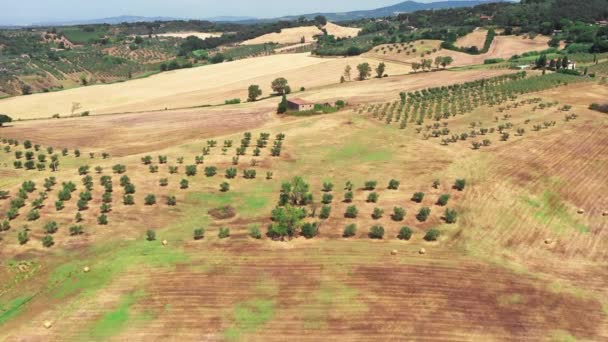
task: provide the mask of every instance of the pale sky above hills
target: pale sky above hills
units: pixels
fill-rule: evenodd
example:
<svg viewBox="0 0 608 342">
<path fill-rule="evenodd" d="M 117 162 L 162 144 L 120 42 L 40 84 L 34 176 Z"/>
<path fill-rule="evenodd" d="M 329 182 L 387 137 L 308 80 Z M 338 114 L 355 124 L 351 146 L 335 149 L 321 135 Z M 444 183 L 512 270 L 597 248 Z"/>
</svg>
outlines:
<svg viewBox="0 0 608 342">
<path fill-rule="evenodd" d="M 0 0 L 0 24 L 17 24 L 21 25 L 42 22 L 84 20 L 118 16 L 123 15 L 146 16 L 152 17 L 156 16 L 186 18 L 203 18 L 221 16 L 247 16 L 265 18 L 316 12 L 336 12 L 373 9 L 390 5 L 401 2 L 400 0 L 308 0 L 304 1 L 268 0 L 257 1 L 247 0 L 170 0 L 64 0 Z M 420 2 L 434 2 L 431 0 L 416 0 Z"/>
</svg>

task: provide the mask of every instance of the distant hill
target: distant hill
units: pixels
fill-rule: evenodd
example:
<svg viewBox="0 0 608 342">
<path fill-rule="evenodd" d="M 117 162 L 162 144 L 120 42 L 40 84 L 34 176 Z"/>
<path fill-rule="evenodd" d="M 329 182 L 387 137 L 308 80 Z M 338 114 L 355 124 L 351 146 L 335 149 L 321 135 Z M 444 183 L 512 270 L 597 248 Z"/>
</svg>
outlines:
<svg viewBox="0 0 608 342">
<path fill-rule="evenodd" d="M 371 10 L 352 11 L 348 12 L 324 13 L 314 13 L 302 15 L 288 16 L 282 17 L 277 19 L 284 20 L 295 20 L 301 17 L 305 17 L 311 19 L 319 15 L 323 15 L 330 21 L 340 21 L 393 16 L 403 13 L 409 13 L 421 10 L 429 10 L 453 8 L 468 7 L 472 7 L 483 4 L 501 2 L 505 2 L 509 0 L 465 0 L 449 1 L 443 1 L 428 3 L 421 3 L 413 1 L 407 1 L 394 5 Z"/>
<path fill-rule="evenodd" d="M 191 20 L 188 18 L 160 17 L 154 17 L 134 16 L 124 15 L 122 16 L 86 20 L 43 22 L 33 24 L 32 26 L 63 26 L 80 25 L 103 24 L 108 24 L 113 25 L 123 23 L 149 22 L 160 21 Z M 235 22 L 240 21 L 257 20 L 253 17 L 237 16 L 217 16 L 219 17 L 206 18 L 200 19 L 203 20 L 217 22 Z"/>
</svg>

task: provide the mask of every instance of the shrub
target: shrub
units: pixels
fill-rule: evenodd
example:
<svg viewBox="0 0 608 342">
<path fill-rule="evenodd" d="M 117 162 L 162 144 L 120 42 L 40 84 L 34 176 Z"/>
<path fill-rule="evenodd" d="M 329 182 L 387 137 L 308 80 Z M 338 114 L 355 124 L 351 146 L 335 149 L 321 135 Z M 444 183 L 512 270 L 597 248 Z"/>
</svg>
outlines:
<svg viewBox="0 0 608 342">
<path fill-rule="evenodd" d="M 145 198 L 145 205 L 149 205 L 148 206 L 156 204 L 156 199 L 155 195 L 151 194 L 148 194 Z"/>
<path fill-rule="evenodd" d="M 383 216 L 384 212 L 381 208 L 376 207 L 374 210 L 372 214 L 372 218 L 378 220 L 376 219 L 380 219 Z"/>
<path fill-rule="evenodd" d="M 343 237 L 347 237 L 346 238 L 355 236 L 356 234 L 356 226 L 355 224 L 351 224 L 346 226 L 343 232 Z"/>
<path fill-rule="evenodd" d="M 29 236 L 27 230 L 23 230 L 18 233 L 18 240 L 20 245 L 25 245 L 29 240 Z"/>
<path fill-rule="evenodd" d="M 324 204 L 328 204 L 332 203 L 333 199 L 333 195 L 328 193 L 324 193 L 322 197 L 322 203 Z"/>
<path fill-rule="evenodd" d="M 419 203 L 421 203 L 423 201 L 425 194 L 422 192 L 418 192 L 414 194 L 412 198 L 412 201 Z"/>
<path fill-rule="evenodd" d="M 223 192 L 228 192 L 230 189 L 230 184 L 226 182 L 224 182 L 220 184 L 220 191 Z"/>
<path fill-rule="evenodd" d="M 437 202 L 437 205 L 442 206 L 444 206 L 448 204 L 449 200 L 452 197 L 448 194 L 444 194 L 440 196 Z"/>
<path fill-rule="evenodd" d="M 358 210 L 357 210 L 356 206 L 348 206 L 345 213 L 345 217 L 350 218 L 356 218 L 358 214 Z"/>
<path fill-rule="evenodd" d="M 166 202 L 168 206 L 175 206 L 177 203 L 176 197 L 174 196 L 168 196 L 167 198 L 167 202 Z"/>
<path fill-rule="evenodd" d="M 405 218 L 406 212 L 407 211 L 403 208 L 399 207 L 395 207 L 392 215 L 392 219 L 395 221 L 401 221 Z"/>
<path fill-rule="evenodd" d="M 425 222 L 428 218 L 431 212 L 431 209 L 427 207 L 422 207 L 416 216 L 417 219 L 421 222 Z"/>
<path fill-rule="evenodd" d="M 194 236 L 194 240 L 200 240 L 204 238 L 205 230 L 204 228 L 196 228 L 198 229 L 194 229 L 193 236 Z"/>
<path fill-rule="evenodd" d="M 134 197 L 131 195 L 128 194 L 123 196 L 123 201 L 124 205 L 134 205 Z"/>
<path fill-rule="evenodd" d="M 385 232 L 383 227 L 379 225 L 375 225 L 370 229 L 369 236 L 370 238 L 375 239 L 383 239 L 384 234 Z"/>
<path fill-rule="evenodd" d="M 113 166 L 112 169 L 114 173 L 121 174 L 125 172 L 126 172 L 126 166 L 119 164 L 117 164 Z"/>
<path fill-rule="evenodd" d="M 207 177 L 212 177 L 216 175 L 217 171 L 217 167 L 211 166 L 205 168 L 204 172 Z"/>
<path fill-rule="evenodd" d="M 81 222 L 83 220 L 82 216 L 80 212 L 77 212 L 75 216 L 76 223 L 77 222 Z"/>
<path fill-rule="evenodd" d="M 57 232 L 58 228 L 58 226 L 56 222 L 54 221 L 50 221 L 46 223 L 44 227 L 44 232 L 47 234 L 53 234 Z"/>
<path fill-rule="evenodd" d="M 45 235 L 42 239 L 42 244 L 45 248 L 49 248 L 53 246 L 54 244 L 54 240 L 52 236 L 50 235 Z"/>
<path fill-rule="evenodd" d="M 365 184 L 365 190 L 374 190 L 376 188 L 377 184 L 377 182 L 375 181 L 366 181 Z"/>
<path fill-rule="evenodd" d="M 455 223 L 457 220 L 457 215 L 458 217 L 456 210 L 452 209 L 446 209 L 444 216 L 446 223 L 451 224 Z"/>
<path fill-rule="evenodd" d="M 455 182 L 454 188 L 460 191 L 463 191 L 465 189 L 466 185 L 466 180 L 464 179 L 457 179 Z"/>
<path fill-rule="evenodd" d="M 154 230 L 147 230 L 146 235 L 146 240 L 149 241 L 155 241 L 156 239 L 156 234 Z"/>
<path fill-rule="evenodd" d="M 28 221 L 35 221 L 39 219 L 40 218 L 40 214 L 38 210 L 34 209 L 28 213 L 26 217 Z"/>
<path fill-rule="evenodd" d="M 101 214 L 98 218 L 97 220 L 99 225 L 107 225 L 108 223 L 108 219 L 107 215 L 103 214 Z"/>
<path fill-rule="evenodd" d="M 180 188 L 183 189 L 187 189 L 189 186 L 189 181 L 186 179 L 182 179 L 180 183 Z"/>
<path fill-rule="evenodd" d="M 329 182 L 324 182 L 323 185 L 323 192 L 331 192 L 333 189 L 333 183 Z"/>
<path fill-rule="evenodd" d="M 376 192 L 373 192 L 368 195 L 367 202 L 372 203 L 377 203 L 379 196 Z"/>
<path fill-rule="evenodd" d="M 109 213 L 111 210 L 111 205 L 106 203 L 102 203 L 102 205 L 100 207 L 100 212 L 106 214 L 104 213 Z"/>
<path fill-rule="evenodd" d="M 221 240 L 222 239 L 230 237 L 230 229 L 228 228 L 220 228 L 219 231 L 218 236 Z"/>
<path fill-rule="evenodd" d="M 389 181 L 388 189 L 393 190 L 397 190 L 399 188 L 400 184 L 400 182 L 394 179 L 393 179 Z"/>
<path fill-rule="evenodd" d="M 197 173 L 197 169 L 196 165 L 187 165 L 185 171 L 186 175 L 189 176 L 195 176 Z"/>
<path fill-rule="evenodd" d="M 237 175 L 237 169 L 232 167 L 226 170 L 226 178 L 231 179 L 235 178 Z"/>
<path fill-rule="evenodd" d="M 135 193 L 136 191 L 136 186 L 131 183 L 124 185 L 124 190 L 125 194 L 130 195 Z"/>
<path fill-rule="evenodd" d="M 314 237 L 318 234 L 318 224 L 316 223 L 305 223 L 302 225 L 301 232 L 302 236 L 307 237 L 305 238 L 310 239 Z"/>
<path fill-rule="evenodd" d="M 328 219 L 331 213 L 331 206 L 324 205 L 321 209 L 319 216 L 322 219 Z"/>
<path fill-rule="evenodd" d="M 64 207 L 64 202 L 60 200 L 58 201 L 56 201 L 55 204 L 56 211 L 60 211 L 64 209 L 65 205 Z"/>
<path fill-rule="evenodd" d="M 349 191 L 345 193 L 345 199 L 344 201 L 348 203 L 352 202 L 352 201 L 354 197 L 353 192 L 351 191 Z"/>
<path fill-rule="evenodd" d="M 424 237 L 424 240 L 429 241 L 435 241 L 439 238 L 440 234 L 439 230 L 433 228 L 427 231 Z"/>
<path fill-rule="evenodd" d="M 74 236 L 83 234 L 83 227 L 79 225 L 74 225 L 69 228 L 69 232 L 71 236 Z"/>
<path fill-rule="evenodd" d="M 401 240 L 410 240 L 413 233 L 412 229 L 408 227 L 402 227 L 400 230 L 398 237 Z"/>
<path fill-rule="evenodd" d="M 0 223 L 0 232 L 3 231 L 8 231 L 10 228 L 10 222 L 7 220 L 5 220 Z"/>
<path fill-rule="evenodd" d="M 255 225 L 254 225 L 250 227 L 249 232 L 249 236 L 255 239 L 261 239 L 262 235 L 259 226 Z"/>
</svg>

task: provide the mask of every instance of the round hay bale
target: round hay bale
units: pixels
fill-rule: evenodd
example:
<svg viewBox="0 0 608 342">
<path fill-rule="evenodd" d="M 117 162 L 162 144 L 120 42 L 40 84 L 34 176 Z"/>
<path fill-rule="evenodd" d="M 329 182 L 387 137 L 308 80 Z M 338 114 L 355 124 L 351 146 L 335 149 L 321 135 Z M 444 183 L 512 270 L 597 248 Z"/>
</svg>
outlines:
<svg viewBox="0 0 608 342">
<path fill-rule="evenodd" d="M 83 268 L 84 273 L 85 272 L 86 273 L 90 272 L 90 267 L 86 266 Z"/>
<path fill-rule="evenodd" d="M 398 251 L 396 250 L 392 250 L 391 252 L 391 256 L 392 254 L 393 256 L 398 254 Z"/>
<path fill-rule="evenodd" d="M 48 321 L 44 321 L 43 325 L 46 329 L 50 329 L 51 328 L 53 324 L 52 322 L 47 320 Z"/>
<path fill-rule="evenodd" d="M 608 211 L 604 211 L 602 215 L 603 216 L 605 217 L 608 216 Z"/>
<path fill-rule="evenodd" d="M 425 248 L 421 248 L 419 252 L 419 254 L 423 255 L 426 254 L 426 249 Z"/>
<path fill-rule="evenodd" d="M 167 240 L 163 240 L 162 243 L 163 246 L 165 246 L 169 243 L 168 242 Z"/>
<path fill-rule="evenodd" d="M 548 239 L 550 238 L 544 240 L 545 245 L 546 244 L 551 244 L 553 242 L 552 239 Z"/>
<path fill-rule="evenodd" d="M 585 210 L 581 208 L 581 209 L 578 210 L 578 214 L 584 214 L 585 212 Z"/>
</svg>

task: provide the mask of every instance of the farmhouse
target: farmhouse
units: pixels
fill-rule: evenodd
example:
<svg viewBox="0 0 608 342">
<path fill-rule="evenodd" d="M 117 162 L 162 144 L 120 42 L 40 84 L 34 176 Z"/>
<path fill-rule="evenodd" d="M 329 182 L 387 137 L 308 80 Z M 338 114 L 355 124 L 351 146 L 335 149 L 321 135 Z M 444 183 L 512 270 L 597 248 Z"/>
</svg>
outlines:
<svg viewBox="0 0 608 342">
<path fill-rule="evenodd" d="M 302 111 L 306 111 L 313 110 L 315 104 L 313 103 L 300 98 L 294 98 L 288 100 L 288 108 L 292 110 Z"/>
</svg>

